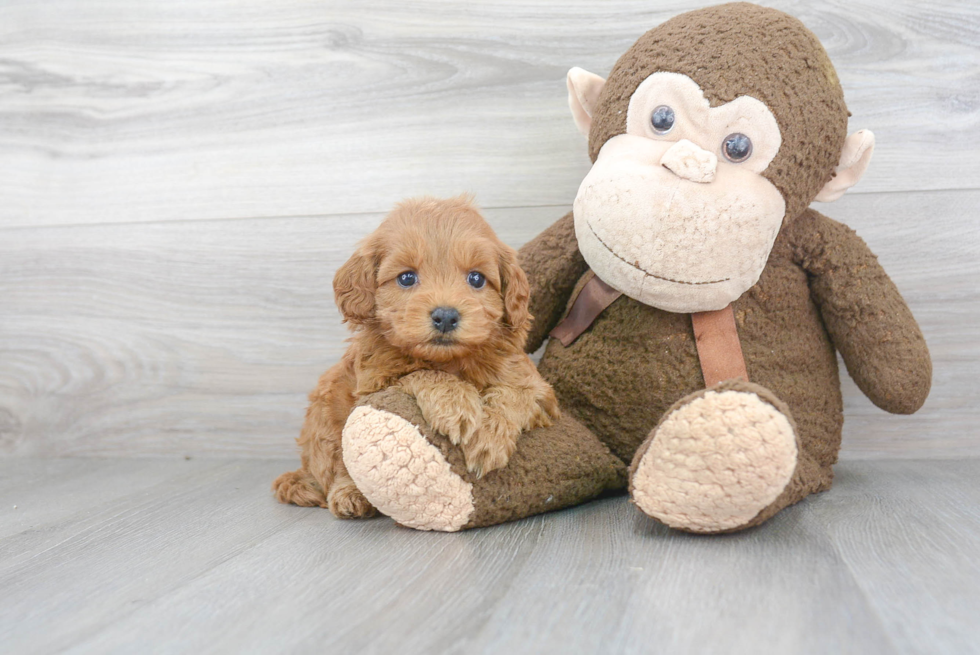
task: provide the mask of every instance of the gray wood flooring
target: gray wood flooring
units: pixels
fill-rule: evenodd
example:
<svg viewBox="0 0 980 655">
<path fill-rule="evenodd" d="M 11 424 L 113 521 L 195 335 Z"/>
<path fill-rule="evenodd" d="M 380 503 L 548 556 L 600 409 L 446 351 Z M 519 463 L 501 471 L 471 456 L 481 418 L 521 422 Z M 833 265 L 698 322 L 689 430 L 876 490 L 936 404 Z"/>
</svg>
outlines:
<svg viewBox="0 0 980 655">
<path fill-rule="evenodd" d="M 324 510 L 278 505 L 271 496 L 268 483 L 292 461 L 8 458 L 0 461 L 0 650 L 6 653 L 210 652 L 423 653 L 980 653 L 980 560 L 979 459 L 849 461 L 838 464 L 835 488 L 786 511 L 761 528 L 730 536 L 698 537 L 670 531 L 641 515 L 622 496 L 494 528 L 448 535 L 404 530 L 385 518 L 356 522 L 336 521 Z"/>
</svg>

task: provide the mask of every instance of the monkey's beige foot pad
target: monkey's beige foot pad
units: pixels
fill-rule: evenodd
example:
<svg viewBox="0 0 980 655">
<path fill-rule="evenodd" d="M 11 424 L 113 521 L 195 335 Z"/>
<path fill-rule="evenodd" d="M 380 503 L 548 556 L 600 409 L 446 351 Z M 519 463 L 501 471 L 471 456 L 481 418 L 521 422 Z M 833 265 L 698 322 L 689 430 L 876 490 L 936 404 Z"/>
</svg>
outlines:
<svg viewBox="0 0 980 655">
<path fill-rule="evenodd" d="M 747 527 L 764 510 L 775 502 L 790 482 L 797 465 L 798 449 L 795 428 L 786 408 L 763 389 L 746 383 L 729 383 L 684 399 L 670 410 L 637 453 L 631 467 L 631 491 L 634 502 L 644 513 L 672 527 L 694 532 L 721 532 Z M 781 405 L 783 412 L 774 403 Z"/>
<path fill-rule="evenodd" d="M 343 458 L 351 478 L 369 501 L 380 511 L 405 526 L 426 530 L 453 531 L 493 525 L 578 504 L 610 491 L 624 490 L 627 483 L 627 467 L 581 424 L 565 415 L 552 426 L 523 433 L 507 466 L 478 478 L 467 471 L 461 450 L 426 424 L 413 397 L 398 389 L 388 389 L 362 399 L 349 418 L 343 432 Z"/>
<path fill-rule="evenodd" d="M 378 510 L 405 526 L 422 530 L 456 531 L 466 525 L 474 510 L 472 485 L 454 473 L 442 453 L 423 436 L 417 427 L 398 415 L 368 406 L 354 408 L 343 430 L 343 459 L 351 477 L 364 495 Z"/>
</svg>

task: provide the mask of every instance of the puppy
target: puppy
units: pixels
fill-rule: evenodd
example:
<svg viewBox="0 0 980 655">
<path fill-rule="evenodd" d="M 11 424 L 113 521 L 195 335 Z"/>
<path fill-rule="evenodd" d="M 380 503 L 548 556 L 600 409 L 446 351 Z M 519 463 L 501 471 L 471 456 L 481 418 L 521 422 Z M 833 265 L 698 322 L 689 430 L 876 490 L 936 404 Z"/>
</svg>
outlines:
<svg viewBox="0 0 980 655">
<path fill-rule="evenodd" d="M 522 431 L 549 425 L 560 416 L 554 393 L 523 350 L 531 320 L 528 309 L 529 284 L 513 249 L 502 243 L 466 196 L 445 200 L 425 198 L 402 201 L 360 246 L 334 277 L 335 299 L 353 334 L 342 360 L 323 375 L 310 397 L 310 403 L 298 442 L 301 448 L 301 468 L 281 475 L 272 485 L 279 502 L 326 507 L 338 518 L 366 517 L 376 512 L 350 478 L 341 457 L 341 432 L 357 398 L 395 385 L 414 395 L 426 421 L 462 449 L 468 469 L 479 476 L 506 465 Z"/>
</svg>

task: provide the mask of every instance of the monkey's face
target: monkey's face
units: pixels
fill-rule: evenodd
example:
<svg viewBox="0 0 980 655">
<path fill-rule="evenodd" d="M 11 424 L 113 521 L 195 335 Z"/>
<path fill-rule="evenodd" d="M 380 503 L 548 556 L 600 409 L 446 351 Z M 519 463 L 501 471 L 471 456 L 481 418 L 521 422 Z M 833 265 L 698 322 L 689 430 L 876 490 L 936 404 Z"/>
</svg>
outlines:
<svg viewBox="0 0 980 655">
<path fill-rule="evenodd" d="M 581 252 L 595 273 L 610 285 L 641 302 L 672 312 L 694 312 L 720 309 L 733 301 L 758 281 L 786 212 L 784 197 L 762 173 L 780 150 L 781 138 L 779 126 L 771 111 L 760 101 L 746 95 L 712 109 L 696 82 L 678 73 L 658 72 L 645 79 L 629 99 L 625 132 L 607 140 L 579 189 L 574 205 L 576 234 Z"/>
</svg>

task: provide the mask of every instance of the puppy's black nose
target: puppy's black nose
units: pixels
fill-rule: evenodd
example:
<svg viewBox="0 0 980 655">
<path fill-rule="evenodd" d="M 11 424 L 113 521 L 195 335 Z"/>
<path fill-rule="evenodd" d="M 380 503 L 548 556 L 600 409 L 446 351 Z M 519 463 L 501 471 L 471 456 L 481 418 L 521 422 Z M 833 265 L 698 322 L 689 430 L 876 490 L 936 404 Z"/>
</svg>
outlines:
<svg viewBox="0 0 980 655">
<path fill-rule="evenodd" d="M 434 327 L 442 333 L 449 333 L 457 328 L 460 316 L 458 311 L 454 308 L 448 307 L 438 307 L 431 312 L 431 319 Z"/>
</svg>

